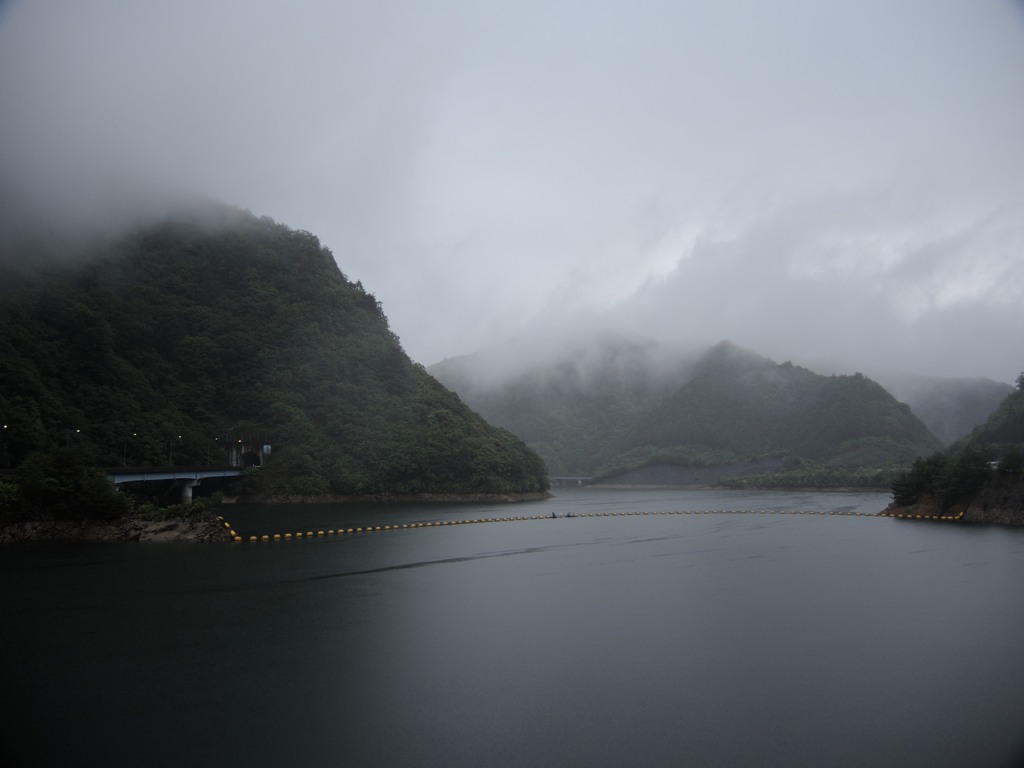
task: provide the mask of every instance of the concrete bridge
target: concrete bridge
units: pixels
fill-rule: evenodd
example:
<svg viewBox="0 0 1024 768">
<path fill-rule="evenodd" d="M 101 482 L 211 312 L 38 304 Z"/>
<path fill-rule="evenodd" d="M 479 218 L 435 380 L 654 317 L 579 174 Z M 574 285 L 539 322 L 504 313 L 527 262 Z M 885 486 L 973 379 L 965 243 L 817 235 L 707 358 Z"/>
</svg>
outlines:
<svg viewBox="0 0 1024 768">
<path fill-rule="evenodd" d="M 190 466 L 188 467 L 154 467 L 134 468 L 124 467 L 103 470 L 114 484 L 151 481 L 180 481 L 182 485 L 182 503 L 190 503 L 192 499 L 192 490 L 202 479 L 209 478 L 238 477 L 244 474 L 244 468 L 236 466 Z"/>
</svg>

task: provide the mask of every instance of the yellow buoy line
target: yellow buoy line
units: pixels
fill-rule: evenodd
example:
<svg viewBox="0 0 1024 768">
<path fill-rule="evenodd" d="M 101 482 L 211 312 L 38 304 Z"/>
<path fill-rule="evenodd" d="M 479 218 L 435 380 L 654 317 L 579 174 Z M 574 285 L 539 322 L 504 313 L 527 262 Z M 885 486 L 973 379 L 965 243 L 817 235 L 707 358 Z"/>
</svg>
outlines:
<svg viewBox="0 0 1024 768">
<path fill-rule="evenodd" d="M 721 509 L 717 510 L 641 511 L 578 513 L 559 516 L 547 515 L 517 516 L 385 524 L 343 527 L 248 536 L 244 539 L 222 516 L 216 516 L 233 542 L 247 541 L 251 543 L 344 536 L 424 528 L 437 528 L 473 524 L 577 518 L 683 515 L 804 515 L 838 517 L 846 516 L 863 517 L 878 517 L 941 521 L 959 521 L 963 516 L 963 511 L 955 515 L 917 515 L 884 512 L 878 513 L 847 511 L 778 510 L 774 509 Z"/>
<path fill-rule="evenodd" d="M 962 519 L 966 511 L 961 509 L 960 513 L 947 515 L 926 515 L 898 513 L 882 512 L 877 514 L 877 516 L 890 518 L 923 520 L 938 521 L 958 521 Z"/>
</svg>

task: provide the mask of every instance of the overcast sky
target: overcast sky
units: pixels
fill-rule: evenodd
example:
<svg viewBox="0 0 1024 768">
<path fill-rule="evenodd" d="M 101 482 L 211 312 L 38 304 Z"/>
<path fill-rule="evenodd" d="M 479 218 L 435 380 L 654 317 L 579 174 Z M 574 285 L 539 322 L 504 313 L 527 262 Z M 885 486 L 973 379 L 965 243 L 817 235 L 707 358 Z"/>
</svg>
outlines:
<svg viewBox="0 0 1024 768">
<path fill-rule="evenodd" d="M 348 276 L 376 294 L 409 355 L 423 364 L 474 351 L 504 338 L 608 326 L 655 337 L 709 343 L 725 338 L 780 360 L 832 360 L 862 370 L 889 368 L 943 375 L 983 375 L 1010 382 L 1024 367 L 1024 7 L 1013 0 L 719 0 L 534 2 L 341 0 L 0 0 L 0 174 L 64 216 L 114 216 L 159 189 L 189 189 L 318 234 Z"/>
</svg>

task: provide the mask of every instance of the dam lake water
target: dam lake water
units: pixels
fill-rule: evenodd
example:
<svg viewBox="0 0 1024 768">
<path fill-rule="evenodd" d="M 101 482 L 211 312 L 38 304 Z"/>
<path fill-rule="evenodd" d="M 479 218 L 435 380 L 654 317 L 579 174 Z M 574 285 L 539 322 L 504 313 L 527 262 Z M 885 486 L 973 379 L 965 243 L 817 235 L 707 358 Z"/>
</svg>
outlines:
<svg viewBox="0 0 1024 768">
<path fill-rule="evenodd" d="M 223 506 L 223 514 L 243 536 L 357 526 L 540 515 L 546 519 L 416 528 L 255 544 L 41 544 L 0 549 L 4 602 L 2 756 L 5 765 L 58 766 L 924 766 L 1015 766 L 1024 754 L 1024 531 L 852 515 L 879 512 L 890 500 L 882 493 L 602 490 L 557 488 L 554 499 L 519 505 Z M 691 514 L 724 509 L 767 512 Z"/>
</svg>

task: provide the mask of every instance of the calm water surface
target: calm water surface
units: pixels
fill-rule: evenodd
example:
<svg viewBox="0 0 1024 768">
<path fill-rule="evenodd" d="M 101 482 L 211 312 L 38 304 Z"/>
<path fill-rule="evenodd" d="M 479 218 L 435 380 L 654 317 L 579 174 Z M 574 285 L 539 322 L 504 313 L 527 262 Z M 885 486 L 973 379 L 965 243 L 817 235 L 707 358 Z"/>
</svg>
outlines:
<svg viewBox="0 0 1024 768">
<path fill-rule="evenodd" d="M 889 501 L 885 494 L 623 491 L 565 490 L 549 501 L 519 506 L 225 507 L 225 515 L 243 535 L 355 525 L 555 513 L 558 519 L 419 529 L 266 544 L 32 546 L 0 550 L 4 602 L 2 747 L 10 765 L 644 766 L 1012 766 L 1024 755 L 1024 531 L 846 516 L 692 515 L 568 518 L 586 512 L 756 509 L 877 512 Z"/>
</svg>

